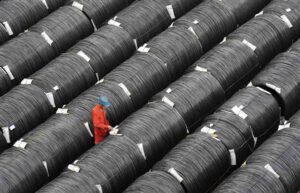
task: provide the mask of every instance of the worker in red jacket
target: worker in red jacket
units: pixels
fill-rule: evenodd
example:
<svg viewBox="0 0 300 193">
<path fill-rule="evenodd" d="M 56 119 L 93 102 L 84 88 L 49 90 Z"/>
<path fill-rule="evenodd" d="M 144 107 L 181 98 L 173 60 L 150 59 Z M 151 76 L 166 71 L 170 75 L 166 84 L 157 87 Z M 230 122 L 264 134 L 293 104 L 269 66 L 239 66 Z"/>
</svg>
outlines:
<svg viewBox="0 0 300 193">
<path fill-rule="evenodd" d="M 104 140 L 104 139 L 112 128 L 109 123 L 109 122 L 106 117 L 106 108 L 110 106 L 111 105 L 107 98 L 108 97 L 102 96 L 99 99 L 99 104 L 98 104 L 93 108 L 92 113 L 92 118 L 94 129 L 95 144 L 97 144 Z"/>
</svg>

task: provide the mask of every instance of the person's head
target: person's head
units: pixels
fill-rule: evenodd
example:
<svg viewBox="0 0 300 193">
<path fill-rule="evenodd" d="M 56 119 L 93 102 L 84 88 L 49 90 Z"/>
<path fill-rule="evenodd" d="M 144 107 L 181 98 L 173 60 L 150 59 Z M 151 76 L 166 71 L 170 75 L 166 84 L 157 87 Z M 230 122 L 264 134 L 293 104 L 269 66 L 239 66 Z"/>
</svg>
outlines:
<svg viewBox="0 0 300 193">
<path fill-rule="evenodd" d="M 108 98 L 104 96 L 100 96 L 99 99 L 99 104 L 103 106 L 104 107 L 109 107 L 111 104 L 108 99 Z"/>
</svg>

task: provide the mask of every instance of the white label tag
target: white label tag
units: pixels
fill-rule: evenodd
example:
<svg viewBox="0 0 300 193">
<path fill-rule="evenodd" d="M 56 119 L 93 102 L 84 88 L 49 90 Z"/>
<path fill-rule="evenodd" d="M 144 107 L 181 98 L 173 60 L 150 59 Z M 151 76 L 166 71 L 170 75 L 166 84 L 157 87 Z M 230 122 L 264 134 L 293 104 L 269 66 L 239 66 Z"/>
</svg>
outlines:
<svg viewBox="0 0 300 193">
<path fill-rule="evenodd" d="M 262 15 L 264 12 L 263 11 L 259 12 L 259 13 L 254 16 L 256 17 Z"/>
<path fill-rule="evenodd" d="M 16 128 L 15 125 L 11 125 L 9 128 L 11 131 L 15 129 Z"/>
<path fill-rule="evenodd" d="M 11 143 L 10 138 L 10 133 L 8 132 L 10 132 L 8 127 L 2 127 L 2 131 L 3 135 L 6 140 L 7 143 Z"/>
<path fill-rule="evenodd" d="M 109 25 L 114 25 L 112 26 L 120 27 L 121 23 L 118 22 L 114 20 L 110 19 L 108 22 Z"/>
<path fill-rule="evenodd" d="M 146 156 L 144 150 L 143 145 L 144 144 L 140 143 L 136 145 L 138 146 L 138 147 L 145 160 L 146 160 Z"/>
<path fill-rule="evenodd" d="M 287 12 L 291 12 L 291 8 L 287 8 L 286 11 Z"/>
<path fill-rule="evenodd" d="M 287 123 L 282 124 L 284 125 L 279 125 L 278 131 L 288 128 L 290 128 L 291 123 L 285 122 Z"/>
<path fill-rule="evenodd" d="M 43 4 L 44 4 L 47 9 L 49 9 L 48 5 L 46 1 L 47 0 L 41 0 Z"/>
<path fill-rule="evenodd" d="M 236 165 L 236 156 L 235 151 L 236 150 L 232 149 L 230 150 L 229 150 L 231 162 L 231 165 L 234 166 Z"/>
<path fill-rule="evenodd" d="M 91 137 L 95 136 L 92 134 L 94 133 L 92 133 L 88 122 L 85 122 L 84 125 L 88 132 Z"/>
<path fill-rule="evenodd" d="M 198 20 L 194 20 L 193 23 L 194 24 L 199 24 L 199 21 Z"/>
<path fill-rule="evenodd" d="M 88 62 L 90 61 L 90 57 L 89 57 L 82 51 L 80 51 L 76 54 L 78 55 Z"/>
<path fill-rule="evenodd" d="M 272 84 L 268 83 L 266 83 L 266 86 L 274 90 L 279 94 L 281 94 L 281 88 L 278 87 Z"/>
<path fill-rule="evenodd" d="M 99 192 L 99 193 L 103 193 L 102 186 L 100 184 L 96 184 L 98 185 L 95 185 Z"/>
<path fill-rule="evenodd" d="M 11 71 L 10 72 L 10 67 L 9 69 L 8 65 L 4 66 L 3 68 L 6 72 L 12 81 L 13 80 L 15 79 Z"/>
<path fill-rule="evenodd" d="M 78 2 L 76 1 L 75 0 L 72 4 L 72 6 L 77 8 L 82 11 L 83 11 L 84 6 Z"/>
<path fill-rule="evenodd" d="M 69 164 L 67 168 L 72 171 L 77 172 L 77 173 L 80 172 L 80 168 L 79 167 L 72 164 Z"/>
<path fill-rule="evenodd" d="M 119 88 L 120 86 L 128 96 L 131 96 L 131 94 L 127 87 L 122 83 L 118 84 Z"/>
<path fill-rule="evenodd" d="M 232 111 L 233 112 L 237 115 L 243 119 L 246 119 L 248 115 L 237 106 L 235 106 L 231 109 Z"/>
<path fill-rule="evenodd" d="M 19 139 L 21 140 L 16 141 L 13 146 L 19 148 L 25 149 L 27 145 L 27 143 L 22 141 L 24 140 L 23 139 Z"/>
<path fill-rule="evenodd" d="M 292 28 L 294 26 L 292 24 L 286 15 L 281 15 L 283 16 L 280 16 L 282 20 L 286 23 L 289 28 Z"/>
<path fill-rule="evenodd" d="M 47 173 L 48 178 L 50 176 L 49 173 L 47 163 L 48 162 L 44 161 L 42 162 L 44 166 Z"/>
<path fill-rule="evenodd" d="M 271 93 L 262 88 L 258 87 L 256 87 L 257 89 L 267 94 L 271 95 Z"/>
<path fill-rule="evenodd" d="M 255 51 L 257 47 L 252 44 L 246 40 L 245 39 L 241 42 L 243 43 L 248 46 L 248 47 L 254 51 Z"/>
<path fill-rule="evenodd" d="M 206 126 L 204 126 L 201 130 L 202 133 L 206 133 L 212 135 L 214 135 L 216 132 L 217 131 L 213 129 Z"/>
<path fill-rule="evenodd" d="M 227 41 L 227 37 L 222 38 L 224 39 L 218 44 L 222 44 Z"/>
<path fill-rule="evenodd" d="M 138 51 L 142 53 L 148 53 L 150 50 L 151 49 L 146 46 L 149 44 L 144 44 L 144 45 L 138 48 Z"/>
<path fill-rule="evenodd" d="M 168 171 L 171 175 L 177 179 L 180 183 L 184 180 L 183 179 L 177 172 L 174 168 L 170 168 Z"/>
<path fill-rule="evenodd" d="M 12 36 L 14 34 L 8 22 L 6 21 L 4 22 L 3 23 L 3 24 L 5 28 L 9 35 L 10 36 Z"/>
<path fill-rule="evenodd" d="M 250 83 L 246 86 L 249 87 L 253 87 L 253 83 L 252 82 L 248 82 Z"/>
<path fill-rule="evenodd" d="M 190 31 L 198 38 L 197 34 L 196 33 L 193 28 L 194 27 L 189 27 L 188 30 Z"/>
<path fill-rule="evenodd" d="M 56 107 L 53 94 L 52 92 L 48 92 L 50 93 L 45 93 L 49 101 L 53 108 L 55 108 Z"/>
<path fill-rule="evenodd" d="M 172 107 L 174 107 L 175 103 L 171 101 L 171 100 L 164 96 L 162 99 L 162 101 Z"/>
<path fill-rule="evenodd" d="M 268 164 L 263 167 L 268 170 L 270 172 L 274 174 L 276 178 L 280 178 L 280 177 L 274 170 L 271 166 L 272 165 Z"/>
<path fill-rule="evenodd" d="M 50 46 L 52 45 L 53 41 L 48 35 L 45 31 L 41 33 L 42 36 L 45 40 Z"/>
<path fill-rule="evenodd" d="M 171 87 L 170 89 L 169 87 L 166 91 L 166 93 L 171 93 L 172 91 Z"/>
<path fill-rule="evenodd" d="M 26 85 L 30 85 L 32 83 L 33 79 L 23 79 L 21 82 L 21 84 Z"/>
<path fill-rule="evenodd" d="M 68 114 L 68 109 L 58 108 L 56 112 L 56 114 Z"/>
<path fill-rule="evenodd" d="M 175 19 L 176 18 L 175 15 L 173 8 L 173 6 L 171 5 L 167 5 L 166 7 L 171 18 L 171 19 Z"/>
<path fill-rule="evenodd" d="M 56 91 L 59 90 L 59 86 L 57 85 L 52 88 Z"/>
<path fill-rule="evenodd" d="M 209 71 L 205 68 L 199 67 L 201 66 L 196 66 L 195 69 L 196 71 L 203 72 L 207 72 Z"/>
</svg>

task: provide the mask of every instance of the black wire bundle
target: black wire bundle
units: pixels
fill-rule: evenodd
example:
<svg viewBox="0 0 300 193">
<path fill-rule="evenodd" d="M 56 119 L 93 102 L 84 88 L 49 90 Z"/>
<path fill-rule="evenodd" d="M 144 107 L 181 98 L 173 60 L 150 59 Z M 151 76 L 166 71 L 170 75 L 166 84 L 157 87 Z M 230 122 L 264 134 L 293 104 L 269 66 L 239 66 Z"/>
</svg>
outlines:
<svg viewBox="0 0 300 193">
<path fill-rule="evenodd" d="M 238 40 L 228 40 L 216 47 L 206 54 L 199 60 L 195 64 L 190 67 L 188 71 L 193 71 L 199 67 L 204 69 L 217 79 L 222 86 L 228 96 L 232 95 L 238 88 L 240 88 L 249 82 L 250 78 L 258 71 L 259 63 L 255 54 L 249 47 Z"/>
<path fill-rule="evenodd" d="M 292 43 L 293 37 L 292 31 L 288 25 L 278 16 L 274 14 L 268 13 L 266 14 L 260 15 L 256 17 L 252 20 L 236 30 L 236 31 L 228 36 L 228 39 L 234 39 L 242 41 L 246 41 L 256 47 L 251 48 L 254 50 L 258 58 L 260 64 L 263 65 L 267 63 L 270 60 L 277 54 L 283 51 L 289 47 Z"/>
<path fill-rule="evenodd" d="M 203 73 L 196 71 L 185 74 L 176 81 L 168 86 L 168 88 L 154 96 L 152 100 L 162 101 L 165 97 L 169 100 L 174 103 L 173 108 L 177 110 L 179 114 L 183 117 L 186 123 L 189 127 L 196 123 L 194 122 L 200 121 L 210 113 L 211 113 L 225 100 L 224 92 L 221 86 L 215 78 L 208 73 Z M 166 93 L 168 89 L 172 90 L 170 93 Z"/>
<path fill-rule="evenodd" d="M 48 16 L 33 26 L 29 28 L 29 31 L 36 32 L 40 34 L 46 32 L 47 34 L 53 41 L 51 45 L 57 55 L 63 52 L 67 49 L 73 45 L 79 40 L 87 36 L 93 32 L 92 24 L 90 22 L 87 17 L 83 14 L 81 10 L 72 6 L 64 6 L 59 9 Z"/>
<path fill-rule="evenodd" d="M 120 192 L 129 184 L 134 180 L 136 176 L 140 175 L 146 171 L 146 165 L 145 160 L 139 150 L 137 145 L 125 136 L 109 136 L 104 142 L 88 151 L 83 155 L 73 164 L 81 170 L 77 172 L 70 170 L 70 166 L 66 171 L 61 174 L 61 178 L 57 178 L 38 191 L 36 192 L 100 192 L 98 191 L 115 193 Z M 68 178 L 71 177 L 71 180 Z"/>
<path fill-rule="evenodd" d="M 244 120 L 232 113 L 228 112 L 221 111 L 213 114 L 207 117 L 202 125 L 194 132 L 206 132 L 205 129 L 206 127 L 214 131 L 212 135 L 218 139 L 225 145 L 228 150 L 234 150 L 236 157 L 236 165 L 242 164 L 247 157 L 251 154 L 255 147 L 256 139 L 254 138 L 251 126 Z"/>
<path fill-rule="evenodd" d="M 221 106 L 217 112 L 206 119 L 202 126 L 197 129 L 195 133 L 187 137 L 172 150 L 159 162 L 151 169 L 155 171 L 163 171 L 172 175 L 176 178 L 174 171 L 179 175 L 178 179 L 187 192 L 206 192 L 217 184 L 219 180 L 223 178 L 233 168 L 240 165 L 254 149 L 256 144 L 256 138 L 253 136 L 258 136 L 258 133 L 252 129 L 253 125 L 236 114 L 226 108 L 232 103 L 244 106 L 243 111 L 248 113 L 251 120 L 256 121 L 260 118 L 263 120 L 273 120 L 271 121 L 266 121 L 266 125 L 261 127 L 261 133 L 265 133 L 269 132 L 269 128 L 275 128 L 274 122 L 279 125 L 280 114 L 278 105 L 271 94 L 266 93 L 258 88 L 253 87 L 251 88 L 246 88 L 231 98 L 228 102 Z M 255 113 L 256 120 L 251 119 Z M 259 96 L 253 97 L 254 93 Z M 187 96 L 191 97 L 194 93 Z M 266 101 L 272 101 L 267 104 Z M 135 183 L 131 186 L 135 187 Z M 150 180 L 150 183 L 155 183 Z"/>
<path fill-rule="evenodd" d="M 300 105 L 298 101 L 300 96 L 300 80 L 299 76 L 300 70 L 300 52 L 290 51 L 281 54 L 271 61 L 267 67 L 261 72 L 256 76 L 251 84 L 263 87 L 273 93 L 278 100 L 282 108 L 282 111 L 285 117 L 285 118 L 289 118 L 299 109 Z"/>
<path fill-rule="evenodd" d="M 191 11 L 188 15 L 191 15 L 196 24 L 185 18 L 178 19 L 179 23 L 174 22 L 174 26 L 170 28 L 165 32 L 154 38 L 142 47 L 141 53 L 137 54 L 133 57 L 104 77 L 104 82 L 96 86 L 100 90 L 105 87 L 105 92 L 99 94 L 112 98 L 113 107 L 108 109 L 108 115 L 111 121 L 116 124 L 125 118 L 129 114 L 121 113 L 119 111 L 132 113 L 131 109 L 136 109 L 145 103 L 149 97 L 156 93 L 172 81 L 179 77 L 184 69 L 193 63 L 202 54 L 202 42 L 207 36 L 197 37 L 197 31 L 199 30 L 204 33 L 209 34 L 214 33 L 218 37 L 223 37 L 230 30 L 226 27 L 226 31 L 215 26 L 232 26 L 231 32 L 237 26 L 236 19 L 227 12 L 221 15 L 218 8 L 212 12 L 206 7 L 215 2 L 206 2 L 205 5 L 201 4 Z M 114 83 L 122 87 L 124 91 L 129 97 L 122 98 L 121 101 L 113 101 L 119 97 L 114 96 L 114 88 L 109 89 L 111 93 L 107 93 L 107 88 Z M 203 17 L 202 12 L 206 13 L 210 20 L 202 20 Z M 216 38 L 211 41 L 210 45 L 215 44 L 220 38 Z M 192 30 L 187 27 L 189 25 L 193 26 L 196 25 L 200 26 Z M 205 31 L 200 28 L 207 25 L 211 27 Z M 134 105 L 127 106 L 132 103 Z"/>
<path fill-rule="evenodd" d="M 237 193 L 241 192 L 246 193 L 281 193 L 285 192 L 284 186 L 281 184 L 279 179 L 270 172 L 265 171 L 264 168 L 252 165 L 246 167 L 242 167 L 226 179 L 218 188 L 212 192 L 215 193 Z"/>
<path fill-rule="evenodd" d="M 230 160 L 228 155 L 228 151 L 224 145 L 215 139 L 208 135 L 204 135 L 200 133 L 196 133 L 186 137 L 183 141 L 176 146 L 160 161 L 151 169 L 154 170 L 163 171 L 169 174 L 173 169 L 177 172 L 183 180 L 181 183 L 187 192 L 205 192 L 217 179 L 213 178 L 226 172 L 230 164 Z"/>
<path fill-rule="evenodd" d="M 25 30 L 53 11 L 59 7 L 64 4 L 65 0 L 46 0 L 45 3 L 41 0 L 2 0 L 0 3 L 0 20 L 1 24 L 0 37 L 0 45 L 12 37 L 17 35 Z"/>
<path fill-rule="evenodd" d="M 297 33 L 298 35 L 300 32 L 300 27 L 298 24 L 300 21 L 300 17 L 299 0 L 289 0 L 285 1 L 277 0 L 273 0 L 274 3 L 272 3 L 263 10 L 264 13 L 269 13 L 274 14 L 280 17 L 285 16 L 288 18 L 293 27 L 290 29 L 293 31 L 294 37 L 296 40 L 298 37 Z"/>
<path fill-rule="evenodd" d="M 300 132 L 298 128 L 288 128 L 278 132 L 260 147 L 248 158 L 245 166 L 238 170 L 222 183 L 214 192 L 235 192 L 276 193 L 286 192 L 289 193 L 293 193 L 298 191 L 300 187 L 300 164 L 299 166 L 300 152 L 299 148 L 300 142 Z"/>
<path fill-rule="evenodd" d="M 185 191 L 178 181 L 168 174 L 164 172 L 158 171 L 153 171 L 148 173 L 148 175 L 144 175 L 136 181 L 135 182 L 132 186 L 124 191 L 124 193 L 140 193 L 141 191 L 144 193 L 185 193 Z"/>
<path fill-rule="evenodd" d="M 280 120 L 280 109 L 278 104 L 274 97 L 270 94 L 256 87 L 248 87 L 243 89 L 238 92 L 223 105 L 217 111 L 222 111 L 231 112 L 236 114 L 246 121 L 251 127 L 253 131 L 254 136 L 262 139 L 263 140 L 271 134 L 275 132 L 278 127 Z"/>
<path fill-rule="evenodd" d="M 101 26 L 106 19 L 123 8 L 127 6 L 135 0 L 112 0 L 108 1 L 98 0 L 67 0 L 66 4 L 70 5 L 74 5 L 79 4 L 77 5 L 82 6 L 82 11 L 88 16 L 95 26 L 97 28 L 101 27 Z"/>
<path fill-rule="evenodd" d="M 134 41 L 124 29 L 113 25 L 106 25 L 92 35 L 78 43 L 65 54 L 63 54 L 54 60 L 46 66 L 25 80 L 30 80 L 29 84 L 35 85 L 40 88 L 40 91 L 50 94 L 53 99 L 52 103 L 50 102 L 53 107 L 60 107 L 94 84 L 97 80 L 101 78 L 108 72 L 132 55 L 135 49 Z M 159 12 L 152 15 L 153 19 L 145 18 L 145 20 L 141 19 L 144 14 L 144 6 L 149 4 L 142 4 L 147 1 L 142 1 L 138 4 L 134 4 L 122 12 L 125 18 L 126 14 L 131 15 L 132 8 L 135 8 L 138 14 L 132 24 L 141 21 L 158 26 L 164 27 L 165 23 L 164 22 L 158 23 L 157 19 L 155 19 L 155 14 L 159 15 Z M 44 120 L 32 117 L 30 120 L 27 116 L 17 116 L 20 118 L 12 120 L 10 116 L 2 115 L 12 122 L 24 122 L 23 127 L 20 125 L 15 130 L 19 137 L 26 133 L 23 132 L 30 130 L 37 125 L 37 121 L 41 121 L 40 123 Z M 149 33 L 147 27 L 139 27 L 139 32 L 145 34 Z M 162 7 L 166 2 L 157 1 L 156 6 Z M 6 98 L 13 97 L 12 92 L 5 94 Z M 18 104 L 17 104 L 14 112 L 12 108 L 10 111 L 18 114 Z M 165 6 L 161 12 L 162 13 L 168 12 Z M 33 105 L 36 109 L 40 108 L 37 103 Z M 34 109 L 30 108 L 27 112 L 28 114 Z M 0 123 L 2 127 L 6 126 L 4 122 Z M 33 95 L 28 95 L 28 102 Z M 118 89 L 123 92 L 120 87 L 112 89 L 114 90 Z M 48 99 L 44 97 L 46 104 Z M 18 67 L 16 70 L 20 70 L 19 64 Z M 24 64 L 24 66 L 23 73 L 26 69 Z M 48 112 L 47 114 L 42 116 L 49 116 Z M 45 62 L 36 62 L 40 64 Z M 76 8 L 70 7 L 72 10 Z M 197 42 L 196 46 L 200 46 Z M 4 103 L 0 105 L 5 105 L 5 100 Z M 169 24 L 172 23 L 170 19 Z M 164 68 L 163 64 L 160 65 Z M 174 38 L 176 39 L 175 33 Z"/>
</svg>

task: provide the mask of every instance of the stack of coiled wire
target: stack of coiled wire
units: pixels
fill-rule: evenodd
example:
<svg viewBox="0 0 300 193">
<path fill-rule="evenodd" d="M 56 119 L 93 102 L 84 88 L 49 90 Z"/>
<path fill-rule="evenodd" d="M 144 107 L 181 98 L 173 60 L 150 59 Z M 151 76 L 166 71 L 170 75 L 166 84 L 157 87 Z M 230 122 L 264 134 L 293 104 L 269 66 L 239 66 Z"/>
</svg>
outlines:
<svg viewBox="0 0 300 193">
<path fill-rule="evenodd" d="M 258 76 L 257 75 L 251 83 L 258 86 L 263 87 L 273 93 L 276 98 L 281 105 L 283 113 L 287 119 L 291 117 L 300 107 L 299 99 L 300 95 L 300 80 L 299 76 L 300 68 L 300 44 L 299 46 L 300 41 L 297 41 L 291 48 L 288 52 L 283 53 L 279 55 L 264 69 L 262 71 Z"/>
<path fill-rule="evenodd" d="M 93 136 L 92 124 L 90 122 L 90 112 L 92 108 L 97 102 L 98 98 L 104 87 L 97 85 L 86 92 L 66 106 L 59 110 L 57 114 L 15 143 L 13 147 L 3 153 L 0 157 L 0 161 L 2 164 L 6 163 L 7 158 L 16 155 L 22 156 L 23 163 L 28 165 L 21 167 L 18 166 L 18 170 L 22 179 L 22 186 L 16 181 L 11 180 L 15 175 L 11 172 L 0 172 L 6 180 L 3 181 L 3 187 L 12 187 L 17 193 L 20 187 L 24 190 L 34 190 L 49 179 L 56 176 L 61 170 L 64 167 L 87 149 L 92 146 Z M 153 103 L 154 107 L 149 107 L 150 112 L 157 111 L 166 117 L 165 122 L 159 123 L 160 117 L 153 113 L 145 113 L 145 118 L 153 124 L 145 124 L 145 130 L 140 130 L 143 132 L 153 125 L 160 124 L 157 128 L 163 126 L 166 128 L 164 131 L 158 130 L 157 139 L 153 138 L 163 149 L 160 151 L 165 152 L 177 143 L 187 132 L 187 127 L 183 118 L 175 109 L 164 103 Z M 126 186 L 141 174 L 140 171 L 132 173 L 126 172 L 119 177 L 119 172 L 125 171 L 123 168 L 128 166 L 126 161 L 122 164 L 115 167 L 121 159 L 115 159 L 116 153 L 111 154 L 107 151 L 109 156 L 102 162 L 98 162 L 93 170 L 107 168 L 106 164 L 109 159 L 118 161 L 111 161 L 114 176 L 103 172 L 104 177 L 100 184 L 98 177 L 90 178 L 90 185 L 82 186 L 82 188 L 99 188 L 112 187 L 111 185 L 116 179 L 124 181 L 124 184 L 114 191 L 118 191 Z M 197 37 L 187 29 L 184 31 L 183 27 L 178 27 L 178 31 L 171 28 L 164 34 L 156 38 L 149 43 L 153 45 L 153 53 L 157 50 L 163 50 L 159 46 L 166 42 L 170 45 L 172 38 L 182 37 L 181 41 L 182 45 L 189 46 L 185 51 L 189 51 L 196 47 L 197 51 L 201 51 Z M 138 151 L 145 165 L 147 159 L 148 167 L 164 154 L 161 154 L 155 158 L 150 151 L 159 152 L 160 150 L 149 143 L 149 149 L 146 153 L 146 144 L 141 144 L 137 145 L 132 137 L 126 136 Z M 158 66 L 151 65 L 152 69 L 164 69 L 164 64 L 157 57 L 149 58 L 150 53 L 137 53 L 136 57 L 146 57 L 151 59 L 150 62 L 155 60 Z M 214 25 L 225 22 L 232 23 L 233 29 L 237 26 L 233 20 L 231 15 L 228 20 L 222 15 L 217 18 L 218 10 L 211 17 L 217 17 L 216 21 Z M 175 73 L 169 74 L 173 77 L 176 72 L 179 76 L 179 70 L 183 69 L 179 64 L 187 61 L 191 62 L 187 55 L 173 68 Z M 126 96 L 126 94 L 119 85 L 114 92 L 120 94 L 115 96 L 120 98 Z M 80 163 L 80 160 L 69 167 L 71 172 L 81 170 L 81 167 L 76 167 L 76 163 Z M 124 155 L 129 159 L 134 160 L 138 158 L 131 151 Z M 223 98 L 223 90 L 214 91 L 216 99 Z M 176 57 L 171 48 L 167 50 L 171 58 Z M 97 153 L 101 158 L 102 150 L 96 151 L 91 150 L 95 157 Z M 205 11 L 205 6 L 201 5 L 194 10 L 196 12 L 200 10 Z M 200 15 L 197 25 L 202 25 L 201 18 L 209 17 Z M 184 52 L 174 48 L 174 52 L 183 55 Z M 211 77 L 200 79 L 204 82 L 208 82 Z M 222 37 L 226 35 L 215 32 L 218 37 Z M 253 15 L 259 10 L 254 10 L 249 14 Z M 171 34 L 172 36 L 169 40 L 165 34 Z M 147 116 L 155 116 L 151 121 Z M 68 187 L 62 187 L 64 191 L 68 191 Z M 127 124 L 136 125 L 133 118 L 133 122 Z M 215 82 L 217 89 L 222 89 Z M 174 117 L 175 122 L 167 117 Z M 16 163 L 11 163 L 12 170 Z M 73 183 L 73 182 L 63 184 L 66 186 Z M 113 139 L 106 139 L 113 143 Z M 206 31 L 208 35 L 212 31 Z M 194 57 L 195 53 L 189 53 Z M 132 130 L 127 132 L 134 132 L 135 128 Z M 147 139 L 148 135 L 142 135 Z M 140 140 L 137 135 L 136 141 Z M 194 44 L 188 45 L 190 41 Z M 188 38 L 189 42 L 184 42 Z M 171 69 L 172 65 L 167 65 Z M 175 79 L 170 76 L 170 80 Z M 172 126 L 177 126 L 177 130 Z M 80 183 L 80 179 L 75 184 Z M 147 46 L 142 48 L 146 50 Z M 106 148 L 97 146 L 97 148 Z M 93 179 L 98 182 L 94 183 Z M 173 136 L 169 138 L 165 136 Z M 108 168 L 107 172 L 111 171 Z M 159 42 L 160 38 L 162 42 Z"/>
<path fill-rule="evenodd" d="M 278 132 L 260 147 L 248 158 L 244 165 L 230 176 L 218 187 L 212 192 L 217 193 L 244 192 L 247 193 L 283 193 L 281 192 L 293 193 L 298 191 L 300 187 L 300 166 L 299 168 L 300 151 L 299 147 L 300 143 L 300 132 L 299 127 L 291 127 Z"/>
<path fill-rule="evenodd" d="M 187 192 L 206 192 L 210 190 L 225 176 L 233 169 L 241 164 L 254 149 L 259 141 L 263 139 L 268 134 L 275 132 L 279 124 L 280 116 L 280 109 L 276 101 L 271 94 L 257 87 L 249 87 L 240 91 L 236 94 L 223 105 L 213 114 L 207 117 L 202 125 L 192 134 L 188 136 L 174 148 L 160 161 L 152 168 L 152 171 L 160 171 L 170 175 L 177 180 L 177 184 L 182 186 Z M 132 184 L 125 192 L 132 192 L 138 188 L 143 192 L 147 190 L 147 182 L 153 188 L 158 187 L 158 182 L 150 179 L 146 182 L 140 179 L 147 178 L 152 175 L 150 171 Z M 260 124 L 259 128 L 256 127 Z"/>
<path fill-rule="evenodd" d="M 1 61 L 0 66 L 6 73 L 5 77 L 7 81 L 0 85 L 0 95 L 5 93 L 15 85 L 21 82 L 23 78 L 25 78 L 38 70 L 60 54 L 75 44 L 79 40 L 86 37 L 91 34 L 96 26 L 93 27 L 93 23 L 89 17 L 83 12 L 84 5 L 77 2 L 70 5 L 65 5 L 43 19 L 28 29 L 28 32 L 19 35 L 0 47 L 0 57 Z M 99 22 L 103 22 L 117 12 L 128 5 L 134 0 L 123 1 L 115 0 L 114 1 L 108 0 L 97 0 L 99 6 L 98 11 L 103 9 L 107 12 L 103 17 L 99 18 Z M 89 1 L 84 4 L 93 3 Z"/>
<path fill-rule="evenodd" d="M 8 108 L 1 108 L 0 113 L 2 118 L 0 124 L 2 128 L 11 127 L 13 124 L 15 128 L 7 132 L 8 143 L 12 144 L 30 130 L 54 113 L 54 108 L 61 107 L 79 94 L 93 85 L 108 72 L 118 65 L 133 54 L 137 45 L 136 38 L 140 40 L 140 34 L 147 34 L 148 39 L 160 30 L 166 29 L 173 19 L 169 15 L 167 7 L 169 6 L 173 7 L 172 3 L 169 5 L 164 1 L 147 1 L 146 0 L 136 2 L 129 7 L 118 14 L 117 18 L 122 19 L 124 23 L 119 26 L 113 22 L 119 22 L 111 19 L 109 24 L 104 26 L 92 35 L 81 41 L 64 54 L 59 56 L 43 68 L 21 82 L 21 84 L 13 89 L 2 97 L 4 99 L 0 102 L 0 106 L 4 107 L 9 106 Z M 148 23 L 149 25 L 140 26 L 135 32 L 127 32 L 123 26 L 129 27 L 139 23 Z M 180 0 L 173 0 L 175 10 L 179 10 Z M 176 12 L 179 16 L 187 10 L 188 6 L 184 6 L 182 10 Z M 152 9 L 158 13 L 151 14 L 147 16 L 148 12 L 145 8 Z M 136 15 L 135 20 L 130 19 L 132 14 L 132 10 L 135 10 Z M 196 4 L 196 0 L 190 0 L 190 9 Z M 155 26 L 155 31 L 150 30 L 149 26 Z M 143 41 L 148 40 L 143 36 Z M 38 100 L 35 96 L 39 96 Z"/>
<path fill-rule="evenodd" d="M 0 44 L 2 44 L 11 38 L 23 32 L 28 28 L 53 11 L 64 4 L 66 0 L 8 0 L 2 0 L 0 3 Z"/>
</svg>

